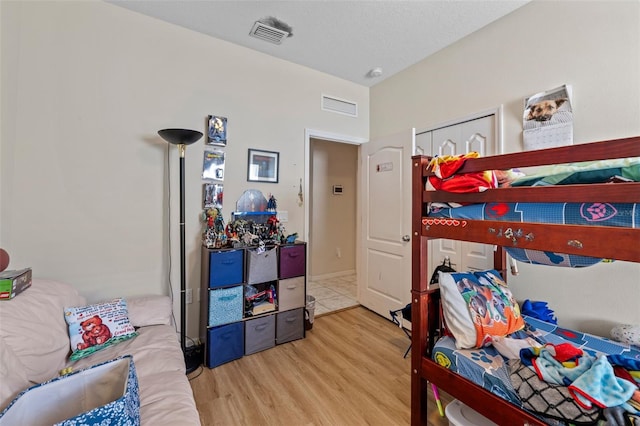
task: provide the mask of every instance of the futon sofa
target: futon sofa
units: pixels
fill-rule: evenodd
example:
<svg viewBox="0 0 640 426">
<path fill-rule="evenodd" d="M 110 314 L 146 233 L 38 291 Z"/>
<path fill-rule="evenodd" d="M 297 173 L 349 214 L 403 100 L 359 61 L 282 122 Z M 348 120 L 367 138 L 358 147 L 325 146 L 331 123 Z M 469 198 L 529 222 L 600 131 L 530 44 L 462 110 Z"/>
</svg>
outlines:
<svg viewBox="0 0 640 426">
<path fill-rule="evenodd" d="M 34 279 L 31 287 L 9 300 L 0 301 L 0 413 L 23 390 L 35 384 L 43 382 L 59 375 L 60 371 L 68 367 L 78 370 L 127 354 L 132 354 L 138 377 L 140 404 L 140 420 L 142 425 L 201 425 L 189 382 L 185 374 L 184 359 L 172 321 L 172 310 L 170 298 L 163 296 L 154 296 L 126 299 L 130 322 L 139 334 L 135 337 L 106 348 L 74 362 L 69 360 L 70 342 L 67 325 L 63 313 L 63 308 L 87 305 L 86 300 L 70 285 L 54 281 Z"/>
</svg>

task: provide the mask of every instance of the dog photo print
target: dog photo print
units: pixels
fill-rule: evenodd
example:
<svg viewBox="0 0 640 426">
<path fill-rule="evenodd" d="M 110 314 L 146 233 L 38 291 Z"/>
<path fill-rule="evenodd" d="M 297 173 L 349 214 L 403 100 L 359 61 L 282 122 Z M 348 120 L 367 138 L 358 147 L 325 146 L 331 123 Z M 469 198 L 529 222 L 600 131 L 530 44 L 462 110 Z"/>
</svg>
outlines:
<svg viewBox="0 0 640 426">
<path fill-rule="evenodd" d="M 573 118 L 571 100 L 571 88 L 568 84 L 560 87 L 533 95 L 525 100 L 525 106 L 523 116 L 523 137 L 525 150 L 532 150 L 569 145 L 573 144 Z"/>
</svg>

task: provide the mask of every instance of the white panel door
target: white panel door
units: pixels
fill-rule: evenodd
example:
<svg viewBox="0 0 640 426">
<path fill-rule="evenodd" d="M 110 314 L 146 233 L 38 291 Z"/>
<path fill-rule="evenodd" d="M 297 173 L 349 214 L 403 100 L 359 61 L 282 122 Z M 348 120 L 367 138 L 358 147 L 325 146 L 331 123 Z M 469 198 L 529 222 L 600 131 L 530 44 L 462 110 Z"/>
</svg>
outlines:
<svg viewBox="0 0 640 426">
<path fill-rule="evenodd" d="M 361 254 L 358 271 L 358 299 L 362 305 L 385 317 L 390 318 L 389 311 L 399 309 L 409 303 L 411 296 L 411 158 L 414 141 L 414 133 L 412 129 L 401 133 L 373 140 L 360 146 L 360 187 L 362 215 L 362 221 L 360 225 Z"/>
<path fill-rule="evenodd" d="M 497 151 L 495 124 L 495 115 L 480 118 L 446 127 L 432 131 L 432 155 L 456 155 L 476 150 L 481 156 L 495 155 Z M 483 270 L 493 267 L 493 246 L 475 243 L 441 239 L 430 241 L 429 253 L 430 263 L 429 270 L 433 270 L 437 265 L 442 263 L 445 257 L 450 258 L 453 268 L 459 271 L 476 270 Z"/>
</svg>

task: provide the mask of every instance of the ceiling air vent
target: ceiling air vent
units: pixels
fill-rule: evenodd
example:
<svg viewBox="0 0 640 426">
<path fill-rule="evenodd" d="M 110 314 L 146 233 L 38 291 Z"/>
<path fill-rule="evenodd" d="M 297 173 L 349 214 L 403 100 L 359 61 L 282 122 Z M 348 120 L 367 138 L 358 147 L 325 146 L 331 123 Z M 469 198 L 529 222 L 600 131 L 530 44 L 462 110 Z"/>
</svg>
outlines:
<svg viewBox="0 0 640 426">
<path fill-rule="evenodd" d="M 283 39 L 287 38 L 290 34 L 289 32 L 267 25 L 259 21 L 256 21 L 249 34 L 250 36 L 275 44 L 280 45 Z"/>
<path fill-rule="evenodd" d="M 353 117 L 357 117 L 357 103 L 333 97 L 325 95 L 322 95 L 322 110 L 327 111 L 348 115 Z"/>
</svg>

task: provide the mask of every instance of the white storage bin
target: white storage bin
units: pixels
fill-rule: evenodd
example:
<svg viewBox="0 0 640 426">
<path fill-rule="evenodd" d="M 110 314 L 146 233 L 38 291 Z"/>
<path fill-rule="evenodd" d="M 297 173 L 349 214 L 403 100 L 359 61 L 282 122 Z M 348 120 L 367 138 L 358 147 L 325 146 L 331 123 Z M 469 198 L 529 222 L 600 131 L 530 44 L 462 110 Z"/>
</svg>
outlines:
<svg viewBox="0 0 640 426">
<path fill-rule="evenodd" d="M 498 426 L 498 425 L 457 400 L 454 400 L 446 406 L 445 414 L 451 426 Z"/>
</svg>

